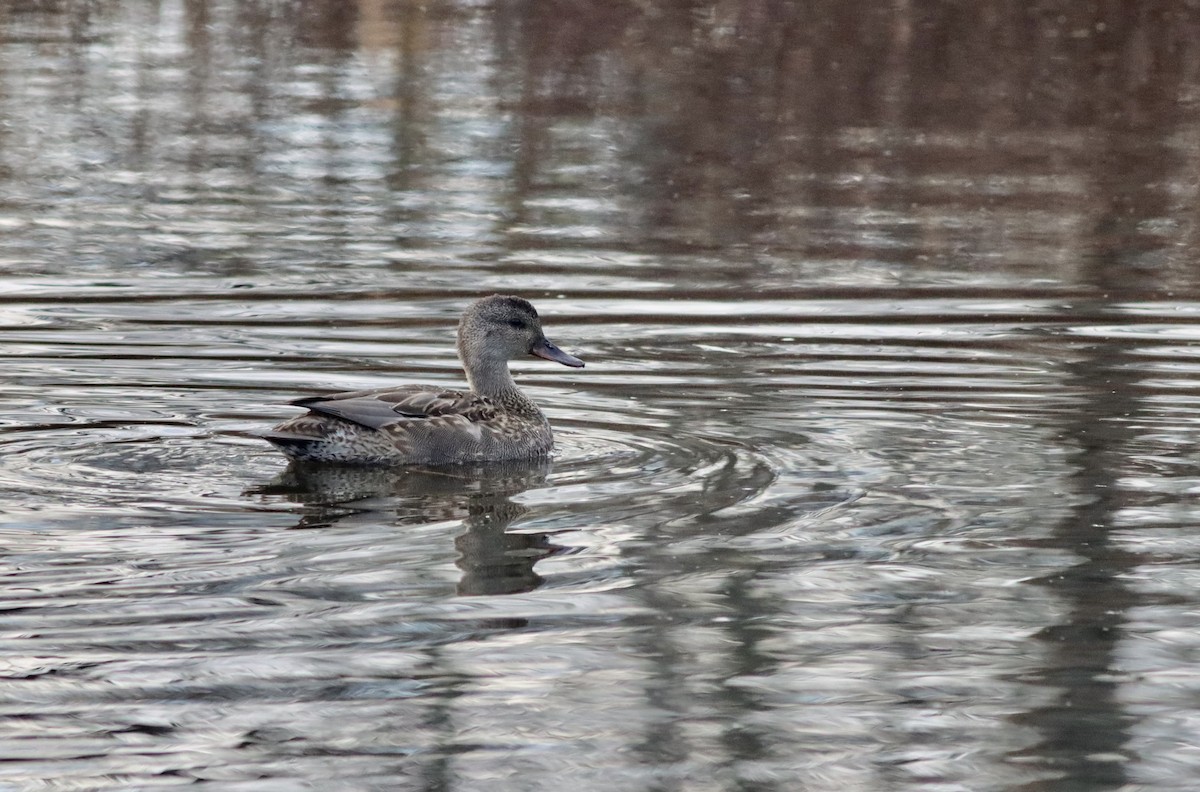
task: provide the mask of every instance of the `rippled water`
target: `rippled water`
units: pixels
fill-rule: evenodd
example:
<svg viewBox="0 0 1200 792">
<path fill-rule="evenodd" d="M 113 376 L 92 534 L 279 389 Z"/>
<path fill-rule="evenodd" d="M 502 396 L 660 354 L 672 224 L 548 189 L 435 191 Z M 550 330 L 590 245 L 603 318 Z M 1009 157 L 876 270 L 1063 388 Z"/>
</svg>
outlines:
<svg viewBox="0 0 1200 792">
<path fill-rule="evenodd" d="M 1186 4 L 1040 14 L 1010 3 L 972 17 L 945 3 L 899 3 L 858 11 L 839 3 L 603 4 L 111 2 L 13 4 L 0 11 L 0 547 L 0 790 L 145 789 L 199 783 L 218 789 L 457 790 L 1190 790 L 1199 771 L 1200 613 L 1196 491 L 1200 490 L 1200 276 L 1196 258 L 1200 20 Z M 452 333 L 463 306 L 490 291 L 524 294 L 538 306 L 551 339 L 588 363 L 577 371 L 530 359 L 513 367 L 557 432 L 551 461 L 395 471 L 293 467 L 253 434 L 293 414 L 296 395 L 415 381 L 461 386 Z"/>
</svg>

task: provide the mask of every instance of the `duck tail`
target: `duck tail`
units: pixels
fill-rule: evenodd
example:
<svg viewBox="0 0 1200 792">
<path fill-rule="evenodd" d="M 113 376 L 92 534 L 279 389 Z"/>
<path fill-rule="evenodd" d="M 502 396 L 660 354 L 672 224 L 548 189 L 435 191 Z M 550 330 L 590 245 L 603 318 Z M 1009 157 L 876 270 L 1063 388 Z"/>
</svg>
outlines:
<svg viewBox="0 0 1200 792">
<path fill-rule="evenodd" d="M 313 445 L 321 440 L 320 438 L 282 431 L 273 430 L 258 433 L 257 436 L 275 446 L 289 458 L 298 459 L 307 457 L 311 452 Z"/>
</svg>

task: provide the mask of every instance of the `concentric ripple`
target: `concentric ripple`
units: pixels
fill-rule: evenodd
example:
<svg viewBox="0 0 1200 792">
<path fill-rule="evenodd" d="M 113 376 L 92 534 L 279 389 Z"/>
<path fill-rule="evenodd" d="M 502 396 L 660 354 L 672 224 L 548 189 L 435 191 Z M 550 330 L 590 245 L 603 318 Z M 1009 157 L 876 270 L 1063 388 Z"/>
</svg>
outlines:
<svg viewBox="0 0 1200 792">
<path fill-rule="evenodd" d="M 281 504 L 264 484 L 285 462 L 264 443 L 201 425 L 199 421 L 183 417 L 138 417 L 125 421 L 58 414 L 40 426 L 12 427 L 3 435 L 0 486 L 9 505 L 2 520 L 43 521 L 81 516 L 134 517 L 143 512 L 236 511 L 246 509 L 245 492 L 258 491 L 261 504 Z M 557 452 L 538 477 L 526 480 L 525 503 L 613 504 L 609 516 L 682 507 L 707 514 L 756 500 L 793 484 L 788 469 L 811 468 L 800 446 L 795 449 L 755 447 L 729 438 L 672 431 L 652 416 L 626 407 L 627 424 L 616 424 L 600 404 L 577 412 L 572 418 L 556 420 Z M 492 474 L 465 466 L 447 476 L 433 480 L 391 471 L 342 471 L 343 482 L 332 486 L 327 475 L 297 502 L 341 503 L 392 492 L 392 480 L 406 480 L 406 496 L 421 496 L 421 480 L 436 494 L 447 480 L 486 486 Z M 231 464 L 246 474 L 229 478 Z"/>
<path fill-rule="evenodd" d="M 139 420 L 127 423 L 81 419 L 55 427 L 11 428 L 0 441 L 0 490 L 7 504 L 0 521 L 24 527 L 76 520 L 154 522 L 153 515 L 172 512 L 187 516 L 196 512 L 238 514 L 247 509 L 238 480 L 226 477 L 232 463 L 243 470 L 268 469 L 251 443 L 214 435 L 210 429 L 182 419 L 168 423 Z"/>
</svg>

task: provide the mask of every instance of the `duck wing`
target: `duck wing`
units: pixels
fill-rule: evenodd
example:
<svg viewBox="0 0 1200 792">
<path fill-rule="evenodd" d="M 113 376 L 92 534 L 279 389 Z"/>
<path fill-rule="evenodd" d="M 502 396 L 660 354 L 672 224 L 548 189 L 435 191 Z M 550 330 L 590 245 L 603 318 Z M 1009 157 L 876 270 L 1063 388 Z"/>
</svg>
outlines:
<svg viewBox="0 0 1200 792">
<path fill-rule="evenodd" d="M 471 423 L 485 422 L 496 418 L 499 413 L 497 405 L 486 397 L 469 392 L 450 390 L 428 386 L 410 386 L 338 393 L 292 400 L 291 404 L 309 409 L 311 412 L 333 416 L 372 429 L 392 428 L 399 424 L 433 418 L 454 419 Z"/>
</svg>

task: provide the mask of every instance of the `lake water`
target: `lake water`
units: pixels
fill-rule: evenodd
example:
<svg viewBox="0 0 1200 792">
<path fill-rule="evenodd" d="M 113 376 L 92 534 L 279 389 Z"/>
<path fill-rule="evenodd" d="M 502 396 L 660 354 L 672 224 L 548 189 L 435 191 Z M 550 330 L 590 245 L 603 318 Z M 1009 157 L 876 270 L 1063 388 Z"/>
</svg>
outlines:
<svg viewBox="0 0 1200 792">
<path fill-rule="evenodd" d="M 750 2 L 572 3 L 104 0 L 5 3 L 0 22 L 0 790 L 141 790 L 200 784 L 215 790 L 1067 791 L 1195 789 L 1200 760 L 1200 12 L 1187 3 L 1114 4 Z M 581 371 L 530 359 L 512 367 L 555 426 L 557 453 L 545 462 L 413 471 L 297 470 L 252 434 L 297 413 L 285 402 L 300 395 L 415 381 L 460 386 L 453 327 L 466 303 L 492 291 L 524 295 L 539 307 L 550 339 L 588 363 Z"/>
</svg>

